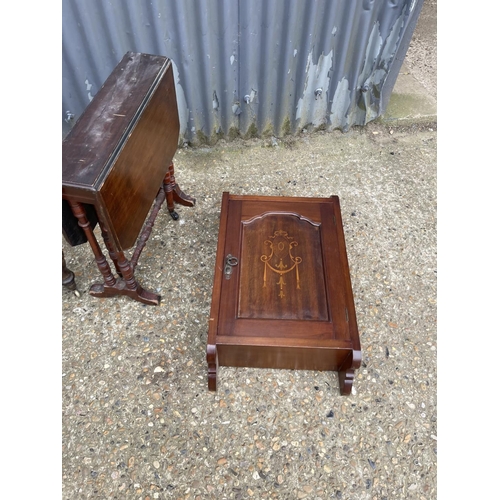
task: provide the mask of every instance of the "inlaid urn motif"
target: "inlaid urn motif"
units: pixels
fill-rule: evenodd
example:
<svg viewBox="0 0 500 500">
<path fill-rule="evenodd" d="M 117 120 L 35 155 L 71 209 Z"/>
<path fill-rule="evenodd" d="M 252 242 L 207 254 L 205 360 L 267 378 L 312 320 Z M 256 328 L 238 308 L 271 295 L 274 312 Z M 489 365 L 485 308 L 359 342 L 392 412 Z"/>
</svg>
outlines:
<svg viewBox="0 0 500 500">
<path fill-rule="evenodd" d="M 299 265 L 302 261 L 301 256 L 294 256 L 293 253 L 298 246 L 298 242 L 285 231 L 278 230 L 264 242 L 269 254 L 263 254 L 260 258 L 264 264 L 263 287 L 267 287 L 268 277 L 268 270 L 279 276 L 279 280 L 275 283 L 279 286 L 279 298 L 285 298 L 284 287 L 287 283 L 284 279 L 295 275 L 296 289 L 300 289 L 300 284 Z M 290 274 L 293 270 L 296 273 Z"/>
</svg>

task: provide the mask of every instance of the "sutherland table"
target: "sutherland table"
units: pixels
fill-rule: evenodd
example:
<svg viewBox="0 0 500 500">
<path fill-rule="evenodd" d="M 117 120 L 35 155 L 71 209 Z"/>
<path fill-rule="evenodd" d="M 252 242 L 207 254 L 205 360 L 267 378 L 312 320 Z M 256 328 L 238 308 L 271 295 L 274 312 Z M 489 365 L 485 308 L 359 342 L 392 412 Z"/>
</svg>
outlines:
<svg viewBox="0 0 500 500">
<path fill-rule="evenodd" d="M 175 180 L 172 160 L 177 148 L 180 128 L 171 60 L 166 57 L 128 52 L 117 65 L 64 140 L 62 146 L 63 233 L 72 247 L 88 241 L 94 253 L 97 265 L 104 279 L 104 283 L 91 285 L 90 294 L 97 297 L 111 297 L 117 295 L 126 295 L 145 304 L 159 304 L 160 296 L 142 288 L 135 279 L 134 270 L 141 252 L 149 237 L 156 217 L 162 204 L 166 198 L 168 210 L 174 219 L 179 218 L 174 209 L 174 202 L 193 207 L 195 200 L 181 191 Z M 114 276 L 93 232 L 96 223 L 100 226 L 103 240 L 118 276 Z M 124 251 L 132 247 L 137 244 L 131 260 L 125 258 Z"/>
<path fill-rule="evenodd" d="M 207 346 L 208 388 L 216 391 L 218 366 L 320 370 L 338 370 L 341 395 L 351 394 L 355 369 L 359 368 L 361 361 L 361 351 L 338 196 L 318 198 L 265 197 L 260 196 L 238 196 L 223 193 Z"/>
</svg>

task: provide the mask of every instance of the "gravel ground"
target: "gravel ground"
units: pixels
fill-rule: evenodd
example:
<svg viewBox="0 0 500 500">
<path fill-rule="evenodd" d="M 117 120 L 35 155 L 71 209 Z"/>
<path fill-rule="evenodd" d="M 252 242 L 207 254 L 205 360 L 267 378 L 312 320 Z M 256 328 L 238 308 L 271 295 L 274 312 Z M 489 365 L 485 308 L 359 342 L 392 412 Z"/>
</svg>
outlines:
<svg viewBox="0 0 500 500">
<path fill-rule="evenodd" d="M 140 259 L 136 275 L 143 287 L 161 292 L 161 306 L 145 306 L 127 298 L 97 299 L 88 295 L 89 286 L 101 279 L 88 244 L 73 248 L 63 245 L 68 265 L 75 273 L 80 296 L 64 288 L 62 304 L 62 486 L 62 498 L 213 499 L 247 498 L 436 499 L 437 474 L 436 333 L 436 126 L 391 129 L 379 123 L 346 132 L 321 132 L 283 141 L 220 142 L 213 148 L 181 149 L 175 155 L 176 179 L 184 191 L 198 199 L 195 208 L 178 207 L 179 221 L 172 221 L 165 208 L 158 217 L 150 239 Z M 352 396 L 340 397 L 336 373 L 220 367 L 218 393 L 207 391 L 205 350 L 222 191 L 240 194 L 340 197 L 363 359 L 362 367 L 356 372 Z"/>
</svg>

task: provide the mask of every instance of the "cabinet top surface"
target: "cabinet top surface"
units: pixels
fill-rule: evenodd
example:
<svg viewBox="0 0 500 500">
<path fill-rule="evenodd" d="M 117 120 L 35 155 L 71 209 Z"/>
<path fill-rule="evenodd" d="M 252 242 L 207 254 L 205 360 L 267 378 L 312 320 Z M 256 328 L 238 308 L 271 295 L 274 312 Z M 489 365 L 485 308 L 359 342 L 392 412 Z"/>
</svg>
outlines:
<svg viewBox="0 0 500 500">
<path fill-rule="evenodd" d="M 170 60 L 166 57 L 140 53 L 127 52 L 112 72 L 62 143 L 62 185 L 77 185 L 91 188 L 108 167 L 113 156 L 141 113 L 141 109 L 162 77 L 171 66 Z"/>
</svg>

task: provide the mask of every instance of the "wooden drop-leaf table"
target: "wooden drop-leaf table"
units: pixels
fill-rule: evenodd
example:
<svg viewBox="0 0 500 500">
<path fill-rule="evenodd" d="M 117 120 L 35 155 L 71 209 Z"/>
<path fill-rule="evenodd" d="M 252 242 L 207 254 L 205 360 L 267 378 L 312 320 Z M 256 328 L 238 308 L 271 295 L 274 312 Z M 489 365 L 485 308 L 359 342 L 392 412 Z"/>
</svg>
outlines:
<svg viewBox="0 0 500 500">
<path fill-rule="evenodd" d="M 173 73 L 172 62 L 166 57 L 141 53 L 127 52 L 112 72 L 63 141 L 62 154 L 63 235 L 72 246 L 89 242 L 105 282 L 91 285 L 90 294 L 97 297 L 112 297 L 118 295 L 126 295 L 142 303 L 156 305 L 160 303 L 160 296 L 141 287 L 135 278 L 134 270 L 140 255 L 151 233 L 155 219 L 165 198 L 172 218 L 178 219 L 173 202 L 192 207 L 196 200 L 182 192 L 175 180 L 173 158 L 177 148 L 180 128 Z M 93 232 L 96 224 L 100 226 L 102 237 L 117 274 L 113 273 Z M 132 258 L 126 258 L 124 252 L 136 245 Z M 63 259 L 63 283 L 65 267 Z"/>
</svg>

